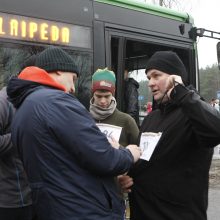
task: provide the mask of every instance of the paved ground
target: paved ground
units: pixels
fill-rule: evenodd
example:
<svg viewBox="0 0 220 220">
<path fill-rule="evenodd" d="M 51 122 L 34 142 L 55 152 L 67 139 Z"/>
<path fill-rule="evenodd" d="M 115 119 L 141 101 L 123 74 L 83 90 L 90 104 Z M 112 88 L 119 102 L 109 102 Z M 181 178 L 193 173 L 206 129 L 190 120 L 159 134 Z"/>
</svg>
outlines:
<svg viewBox="0 0 220 220">
<path fill-rule="evenodd" d="M 212 162 L 209 174 L 209 181 L 210 187 L 216 189 L 216 188 L 220 190 L 220 159 L 213 159 Z"/>
<path fill-rule="evenodd" d="M 219 220 L 220 218 L 220 189 L 213 189 L 211 188 L 209 192 L 209 201 L 208 216 L 208 220 Z"/>
<path fill-rule="evenodd" d="M 220 159 L 215 159 L 214 161 L 213 159 L 212 165 L 210 171 L 210 182 L 209 199 L 208 218 L 208 220 L 219 220 L 220 218 Z"/>
</svg>

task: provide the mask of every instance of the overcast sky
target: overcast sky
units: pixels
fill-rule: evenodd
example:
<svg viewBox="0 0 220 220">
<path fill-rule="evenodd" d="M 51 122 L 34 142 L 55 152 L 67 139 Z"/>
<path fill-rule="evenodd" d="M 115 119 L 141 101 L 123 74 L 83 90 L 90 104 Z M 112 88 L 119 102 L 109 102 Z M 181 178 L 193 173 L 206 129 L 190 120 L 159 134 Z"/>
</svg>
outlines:
<svg viewBox="0 0 220 220">
<path fill-rule="evenodd" d="M 194 23 L 197 28 L 203 28 L 217 32 L 220 32 L 220 0 L 179 0 L 180 4 L 182 4 L 179 9 L 183 10 L 191 15 L 194 19 Z M 204 38 L 198 38 L 198 49 L 199 65 L 200 69 L 201 67 L 205 68 L 206 66 L 210 66 L 215 63 L 217 63 L 217 58 L 216 45 L 218 41 L 213 39 L 202 37 Z M 138 1 L 145 2 L 145 0 L 135 0 L 133 1 Z M 149 0 L 147 0 L 147 2 L 152 2 Z M 219 36 L 220 38 L 220 33 Z"/>
<path fill-rule="evenodd" d="M 219 14 L 220 6 L 220 0 L 198 0 L 196 4 L 193 7 L 191 13 L 194 18 L 194 20 L 195 26 L 199 28 L 203 28 L 217 32 L 220 32 L 220 12 Z M 199 66 L 204 68 L 208 65 L 213 65 L 211 64 L 217 63 L 217 58 L 216 45 L 218 41 L 218 40 L 203 37 L 198 39 L 198 48 L 199 62 Z M 219 36 L 220 38 L 220 33 Z"/>
</svg>

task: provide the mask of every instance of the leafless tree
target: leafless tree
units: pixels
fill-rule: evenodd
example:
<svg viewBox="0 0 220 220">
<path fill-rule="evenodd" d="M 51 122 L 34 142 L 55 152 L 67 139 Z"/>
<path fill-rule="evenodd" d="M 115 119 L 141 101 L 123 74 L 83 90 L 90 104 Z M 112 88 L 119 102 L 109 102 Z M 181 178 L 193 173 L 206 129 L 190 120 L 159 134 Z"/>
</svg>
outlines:
<svg viewBox="0 0 220 220">
<path fill-rule="evenodd" d="M 198 3 L 199 5 L 200 0 L 183 0 L 185 1 L 179 0 L 143 0 L 143 2 L 150 3 L 154 3 L 152 4 L 163 6 L 161 7 L 171 8 L 180 11 L 184 11 L 190 13 L 192 10 L 193 4 L 195 8 Z M 140 1 L 142 0 L 138 0 Z"/>
<path fill-rule="evenodd" d="M 169 8 L 176 8 L 180 6 L 182 2 L 178 0 L 152 0 L 151 2 L 155 4 L 157 4 L 164 7 Z"/>
</svg>

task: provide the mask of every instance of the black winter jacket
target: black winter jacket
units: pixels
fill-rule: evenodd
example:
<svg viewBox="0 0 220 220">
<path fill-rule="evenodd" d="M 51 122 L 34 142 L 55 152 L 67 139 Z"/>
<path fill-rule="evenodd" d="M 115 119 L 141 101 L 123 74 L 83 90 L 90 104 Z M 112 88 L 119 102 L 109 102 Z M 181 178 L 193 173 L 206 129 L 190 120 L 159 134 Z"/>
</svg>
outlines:
<svg viewBox="0 0 220 220">
<path fill-rule="evenodd" d="M 12 146 L 11 137 L 11 126 L 12 120 L 14 113 L 14 109 L 12 104 L 8 102 L 6 91 L 5 86 L 0 92 L 0 208 L 18 208 L 30 205 L 32 204 L 30 187 L 29 189 L 27 178 L 21 161 L 18 155 L 16 148 Z"/>
<path fill-rule="evenodd" d="M 134 118 L 138 126 L 139 126 L 139 112 L 138 95 L 139 95 L 138 92 L 139 85 L 137 81 L 132 78 L 129 78 L 125 80 L 125 112 L 130 115 Z"/>
<path fill-rule="evenodd" d="M 135 165 L 131 173 L 134 179 L 134 185 L 130 196 L 131 210 L 131 220 L 163 220 L 167 219 L 172 220 L 207 220 L 206 212 L 208 203 L 208 188 L 209 170 L 212 157 L 213 147 L 220 143 L 220 114 L 207 103 L 201 100 L 199 95 L 181 85 L 177 85 L 171 94 L 172 101 L 162 106 L 148 115 L 145 119 L 141 127 L 141 133 L 146 132 L 162 132 L 162 135 L 149 161 L 141 160 Z"/>
</svg>

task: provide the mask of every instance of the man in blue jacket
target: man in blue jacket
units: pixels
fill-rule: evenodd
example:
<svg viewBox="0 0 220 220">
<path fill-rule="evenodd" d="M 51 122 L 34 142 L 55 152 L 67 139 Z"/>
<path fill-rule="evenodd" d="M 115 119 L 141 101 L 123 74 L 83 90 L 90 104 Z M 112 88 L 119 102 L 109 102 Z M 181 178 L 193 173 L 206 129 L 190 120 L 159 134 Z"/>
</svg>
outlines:
<svg viewBox="0 0 220 220">
<path fill-rule="evenodd" d="M 18 78 L 11 79 L 8 86 L 7 91 L 11 101 L 17 109 L 16 115 L 13 123 L 12 138 L 14 144 L 20 149 L 25 167 L 33 194 L 33 203 L 36 208 L 37 215 L 40 220 L 100 220 L 104 220 L 123 219 L 123 213 L 124 209 L 122 201 L 118 196 L 114 180 L 114 176 L 125 173 L 140 156 L 140 149 L 135 145 L 130 145 L 126 148 L 115 149 L 109 143 L 104 134 L 102 134 L 88 112 L 76 98 L 68 93 L 74 93 L 75 89 L 74 84 L 78 75 L 78 71 L 73 59 L 66 52 L 59 48 L 55 47 L 49 47 L 38 55 L 36 62 L 36 67 L 29 67 L 25 69 L 19 74 Z"/>
</svg>

